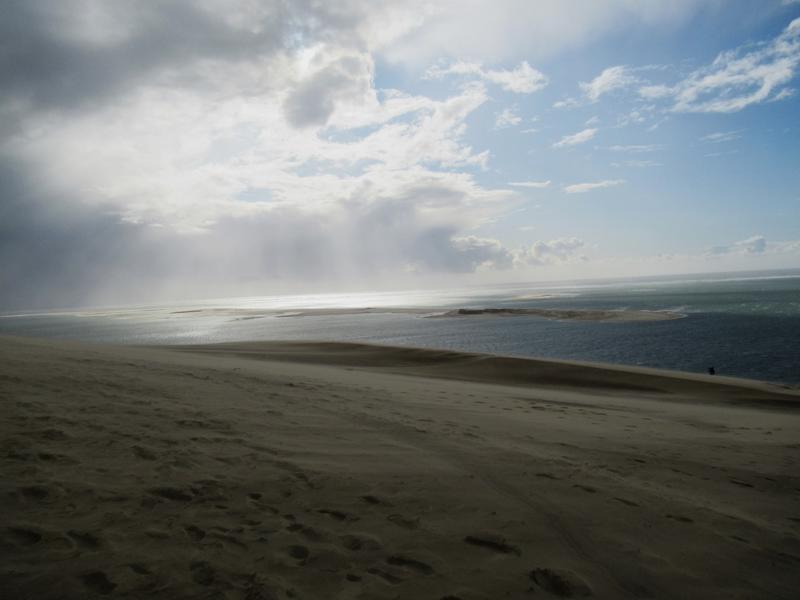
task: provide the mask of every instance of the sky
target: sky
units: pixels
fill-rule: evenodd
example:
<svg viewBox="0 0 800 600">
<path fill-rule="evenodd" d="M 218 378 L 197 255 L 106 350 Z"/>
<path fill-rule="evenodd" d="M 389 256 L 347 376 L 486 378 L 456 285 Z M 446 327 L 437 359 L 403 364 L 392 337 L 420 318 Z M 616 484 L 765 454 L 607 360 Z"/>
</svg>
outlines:
<svg viewBox="0 0 800 600">
<path fill-rule="evenodd" d="M 402 0 L 163 0 L 155 3 L 94 0 L 5 0 L 0 25 L 0 309 L 131 303 L 238 295 L 459 286 L 498 283 L 800 267 L 800 2 L 787 0 L 538 0 Z"/>
</svg>

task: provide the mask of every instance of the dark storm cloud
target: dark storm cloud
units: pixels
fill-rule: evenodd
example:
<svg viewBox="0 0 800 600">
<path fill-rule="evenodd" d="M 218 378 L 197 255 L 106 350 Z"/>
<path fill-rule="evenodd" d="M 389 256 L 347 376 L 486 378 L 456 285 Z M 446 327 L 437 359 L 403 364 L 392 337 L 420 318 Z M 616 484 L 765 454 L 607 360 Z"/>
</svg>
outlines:
<svg viewBox="0 0 800 600">
<path fill-rule="evenodd" d="M 513 260 L 510 252 L 494 241 L 458 236 L 462 227 L 430 218 L 429 213 L 470 204 L 465 192 L 445 182 L 397 190 L 394 197 L 376 197 L 367 189 L 316 212 L 285 206 L 246 216 L 217 216 L 201 232 L 187 234 L 157 223 L 133 223 L 122 219 L 126 206 L 103 202 L 91 180 L 63 178 L 76 188 L 68 189 L 50 169 L 46 152 L 20 152 L 21 140 L 41 122 L 67 123 L 129 97 L 139 86 L 198 87 L 198 97 L 215 86 L 208 73 L 225 76 L 227 66 L 254 61 L 322 41 L 343 42 L 302 80 L 293 83 L 283 109 L 294 127 L 325 124 L 340 98 L 363 94 L 371 84 L 371 61 L 358 51 L 357 27 L 364 14 L 358 2 L 338 3 L 299 0 L 250 3 L 164 0 L 156 2 L 5 1 L 0 14 L 0 310 L 76 306 L 243 293 L 269 293 L 278 284 L 317 292 L 339 282 L 369 282 L 404 272 L 470 272 L 485 264 L 505 269 Z M 71 13 L 89 6 L 101 11 L 100 21 L 79 21 L 90 13 Z M 255 7 L 261 12 L 249 19 L 242 17 L 240 8 Z M 126 164 L 119 164 L 119 174 L 126 177 Z M 131 204 L 153 199 L 132 197 Z"/>
<path fill-rule="evenodd" d="M 149 263 L 156 267 L 159 262 L 148 259 L 147 245 L 141 243 L 143 230 L 138 226 L 121 223 L 117 215 L 90 210 L 79 203 L 66 204 L 51 197 L 36 186 L 34 179 L 17 161 L 0 161 L 0 177 L 2 200 L 0 204 L 0 308 L 71 306 L 83 303 L 101 281 L 123 271 L 140 270 Z M 136 247 L 137 253 L 130 253 Z"/>
<path fill-rule="evenodd" d="M 418 273 L 469 272 L 486 263 L 502 269 L 511 265 L 512 254 L 497 243 L 477 238 L 458 238 L 457 228 L 423 223 L 413 204 L 405 200 L 375 201 L 371 198 L 354 198 L 336 215 L 312 214 L 289 208 L 248 217 L 225 217 L 198 235 L 177 235 L 169 229 L 123 222 L 113 210 L 88 205 L 76 197 L 66 198 L 36 185 L 36 174 L 15 160 L 0 161 L 0 181 L 3 187 L 0 205 L 0 310 L 5 310 L 127 303 L 225 294 L 264 293 L 283 281 L 313 292 L 343 281 L 377 281 L 412 266 Z"/>
<path fill-rule="evenodd" d="M 324 125 L 335 109 L 337 99 L 351 94 L 355 95 L 369 86 L 370 72 L 362 59 L 349 56 L 341 58 L 326 66 L 298 85 L 289 95 L 284 104 L 284 111 L 289 122 L 296 127 L 317 126 Z"/>
<path fill-rule="evenodd" d="M 354 6 L 336 7 L 309 0 L 265 0 L 255 5 L 258 9 L 249 20 L 238 2 L 215 3 L 216 10 L 209 9 L 208 5 L 186 0 L 164 0 L 157 2 L 101 2 L 96 4 L 107 13 L 107 23 L 93 26 L 107 38 L 102 41 L 93 40 L 88 32 L 81 35 L 68 31 L 80 29 L 75 18 L 82 7 L 71 1 L 5 0 L 0 21 L 0 98 L 21 102 L 34 109 L 73 108 L 105 99 L 155 75 L 166 76 L 172 84 L 192 85 L 202 82 L 202 76 L 191 71 L 200 60 L 247 61 L 297 47 L 310 38 L 319 41 L 352 34 L 360 12 Z M 237 14 L 242 18 L 235 20 L 228 18 Z"/>
<path fill-rule="evenodd" d="M 115 42 L 99 44 L 64 34 L 63 29 L 69 3 L 60 6 L 55 2 L 32 2 L 25 0 L 12 0 L 4 4 L 0 28 L 0 86 L 5 96 L 24 101 L 37 108 L 68 108 L 104 97 L 138 81 L 156 69 L 204 57 L 236 56 L 260 47 L 274 46 L 282 41 L 275 26 L 279 21 L 275 19 L 263 34 L 254 35 L 212 19 L 211 15 L 185 2 L 135 3 L 115 3 L 120 25 L 130 29 L 130 34 Z"/>
</svg>

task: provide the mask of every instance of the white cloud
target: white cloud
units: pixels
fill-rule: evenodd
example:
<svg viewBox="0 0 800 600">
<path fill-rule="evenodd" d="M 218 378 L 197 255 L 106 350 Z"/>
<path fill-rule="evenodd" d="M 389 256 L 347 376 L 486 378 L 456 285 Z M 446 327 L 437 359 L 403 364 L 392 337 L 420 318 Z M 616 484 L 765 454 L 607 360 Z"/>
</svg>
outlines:
<svg viewBox="0 0 800 600">
<path fill-rule="evenodd" d="M 646 85 L 641 87 L 638 91 L 643 98 L 653 100 L 668 97 L 673 94 L 673 88 L 660 84 L 654 85 Z"/>
<path fill-rule="evenodd" d="M 591 116 L 585 123 L 586 126 L 590 126 L 598 124 L 601 120 L 596 116 Z"/>
<path fill-rule="evenodd" d="M 625 161 L 611 163 L 613 167 L 627 167 L 640 168 L 662 166 L 662 163 L 650 160 L 627 160 Z"/>
<path fill-rule="evenodd" d="M 14 113 L 15 132 L 0 139 L 0 157 L 14 156 L 15 164 L 36 175 L 53 213 L 70 214 L 90 209 L 147 240 L 157 233 L 167 281 L 177 288 L 202 283 L 189 275 L 202 267 L 205 284 L 268 281 L 274 276 L 285 282 L 358 280 L 411 268 L 420 273 L 509 267 L 514 256 L 499 243 L 469 236 L 470 231 L 500 217 L 521 200 L 515 192 L 479 184 L 472 172 L 486 167 L 489 154 L 466 144 L 466 119 L 489 99 L 483 83 L 468 83 L 452 96 L 440 99 L 375 88 L 374 59 L 363 43 L 361 13 L 355 12 L 352 28 L 303 40 L 305 45 L 287 52 L 282 43 L 185 64 L 185 70 L 165 68 L 153 73 L 137 73 L 120 94 L 100 93 L 86 107 Z M 487 78 L 511 89 L 525 90 L 531 70 L 524 66 L 512 72 L 489 71 Z M 152 253 L 147 245 L 126 248 L 124 259 L 132 263 Z M 257 24 L 243 22 L 244 30 Z"/>
<path fill-rule="evenodd" d="M 510 70 L 497 69 L 499 70 L 484 69 L 481 63 L 460 61 L 444 67 L 440 66 L 431 67 L 426 73 L 426 78 L 442 78 L 448 75 L 466 75 L 499 85 L 504 90 L 516 93 L 531 93 L 546 87 L 549 79 L 542 73 L 532 67 L 525 61 L 521 62 L 519 66 Z"/>
<path fill-rule="evenodd" d="M 631 71 L 625 66 L 619 65 L 604 69 L 599 75 L 589 82 L 581 82 L 579 86 L 586 96 L 592 102 L 597 102 L 600 97 L 613 91 L 631 86 L 639 80 L 629 72 Z"/>
<path fill-rule="evenodd" d="M 541 189 L 548 188 L 551 184 L 550 179 L 545 181 L 525 181 L 509 182 L 508 186 Z"/>
<path fill-rule="evenodd" d="M 639 110 L 632 110 L 626 114 L 618 116 L 617 123 L 618 127 L 623 127 L 632 124 L 637 124 L 644 123 L 647 119 L 647 117 L 643 111 Z"/>
<path fill-rule="evenodd" d="M 781 91 L 770 99 L 770 102 L 776 102 L 787 99 L 793 97 L 796 93 L 796 89 L 787 87 L 780 90 Z M 800 0 L 796 1 L 800 2 Z"/>
<path fill-rule="evenodd" d="M 800 17 L 790 23 L 781 34 L 771 41 L 720 53 L 709 66 L 698 69 L 673 86 L 660 85 L 647 85 L 639 89 L 640 95 L 648 99 L 672 99 L 671 111 L 677 112 L 720 113 L 737 112 L 751 105 L 785 96 L 784 85 L 791 81 L 800 62 Z"/>
<path fill-rule="evenodd" d="M 324 113 L 324 121 L 334 138 L 319 135 L 321 125 L 315 105 L 303 121 L 286 114 L 286 101 L 280 93 L 246 94 L 250 81 L 246 77 L 237 81 L 243 93 L 222 97 L 193 90 L 165 90 L 145 86 L 128 100 L 68 119 L 40 121 L 24 135 L 6 140 L 5 148 L 36 165 L 54 187 L 85 190 L 85 202 L 117 206 L 123 216 L 135 222 L 155 222 L 184 231 L 204 229 L 221 217 L 272 211 L 281 206 L 302 206 L 305 212 L 324 211 L 385 171 L 380 187 L 389 199 L 399 192 L 399 169 L 453 181 L 470 175 L 436 170 L 486 166 L 487 154 L 476 152 L 462 142 L 465 118 L 488 99 L 481 86 L 470 86 L 457 95 L 440 101 L 391 95 L 381 101 L 370 86 L 358 94 L 339 97 Z M 341 142 L 333 141 L 337 132 L 348 133 L 354 121 L 351 113 L 359 113 L 358 125 L 371 124 L 373 129 Z M 270 201 L 241 202 L 239 195 L 251 189 L 269 189 Z M 314 164 L 325 168 L 314 174 Z"/>
<path fill-rule="evenodd" d="M 514 108 L 507 108 L 496 115 L 495 122 L 495 127 L 499 129 L 518 125 L 522 120 Z"/>
<path fill-rule="evenodd" d="M 520 55 L 532 60 L 547 58 L 567 49 L 577 49 L 597 42 L 612 33 L 623 35 L 629 31 L 660 30 L 687 22 L 697 11 L 709 10 L 695 0 L 671 0 L 667 2 L 641 2 L 630 0 L 610 0 L 603 2 L 587 2 L 580 0 L 495 0 L 488 4 L 482 0 L 440 0 L 436 2 L 410 0 L 403 3 L 405 19 L 415 25 L 385 44 L 381 50 L 387 60 L 414 65 L 425 65 L 444 56 L 457 59 L 478 59 L 494 63 L 511 60 Z"/>
<path fill-rule="evenodd" d="M 764 235 L 754 235 L 748 238 L 725 245 L 715 246 L 710 248 L 706 251 L 706 255 L 715 257 L 728 256 L 745 256 L 790 255 L 800 253 L 800 240 L 768 241 Z"/>
<path fill-rule="evenodd" d="M 538 241 L 529 247 L 523 248 L 518 251 L 516 258 L 517 262 L 526 265 L 532 265 L 539 266 L 562 262 L 575 258 L 579 250 L 585 246 L 584 240 L 574 237 L 568 238 L 560 238 L 548 241 Z"/>
<path fill-rule="evenodd" d="M 464 266 L 461 270 L 469 272 L 479 269 L 508 269 L 514 266 L 514 254 L 506 248 L 497 240 L 472 236 L 453 238 L 453 246 L 457 250 L 459 259 L 463 262 Z"/>
<path fill-rule="evenodd" d="M 552 145 L 555 148 L 562 148 L 582 144 L 594 138 L 598 130 L 595 128 L 588 128 L 574 134 L 565 136 L 560 140 Z"/>
<path fill-rule="evenodd" d="M 741 138 L 741 131 L 729 131 L 725 132 L 716 132 L 705 135 L 699 138 L 701 142 L 712 143 L 719 143 L 731 141 Z"/>
<path fill-rule="evenodd" d="M 574 194 L 575 193 L 583 193 L 597 189 L 612 187 L 621 185 L 625 183 L 626 180 L 618 179 L 616 180 L 605 180 L 594 182 L 579 183 L 566 186 L 563 188 L 566 193 Z"/>
<path fill-rule="evenodd" d="M 612 145 L 608 149 L 617 152 L 630 152 L 635 153 L 652 152 L 661 149 L 661 145 L 651 144 L 645 145 Z"/>
<path fill-rule="evenodd" d="M 767 242 L 763 235 L 755 235 L 744 240 L 738 241 L 728 245 L 711 247 L 706 254 L 716 255 L 731 254 L 763 254 L 767 249 Z"/>
<path fill-rule="evenodd" d="M 565 99 L 557 101 L 552 105 L 553 108 L 558 109 L 563 109 L 572 108 L 580 106 L 580 102 L 574 98 L 565 98 Z"/>
</svg>

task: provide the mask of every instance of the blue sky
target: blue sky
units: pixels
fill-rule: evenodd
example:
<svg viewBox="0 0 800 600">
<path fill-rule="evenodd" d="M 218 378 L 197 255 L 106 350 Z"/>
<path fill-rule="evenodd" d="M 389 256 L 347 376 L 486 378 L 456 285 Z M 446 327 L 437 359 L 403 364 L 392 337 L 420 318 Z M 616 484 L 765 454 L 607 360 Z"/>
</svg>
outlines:
<svg viewBox="0 0 800 600">
<path fill-rule="evenodd" d="M 468 0 L 327 3 L 227 0 L 150 4 L 65 0 L 59 3 L 15 3 L 3 18 L 4 49 L 0 55 L 0 213 L 1 305 L 111 302 L 215 295 L 400 288 L 497 282 L 800 267 L 799 131 L 800 3 L 777 0 L 696 1 Z"/>
<path fill-rule="evenodd" d="M 492 156 L 488 170 L 476 170 L 476 179 L 490 187 L 523 181 L 551 182 L 547 188 L 520 189 L 525 201 L 510 217 L 480 227 L 480 234 L 524 244 L 532 232 L 548 239 L 568 235 L 591 241 L 605 256 L 628 257 L 664 254 L 703 254 L 711 247 L 724 246 L 759 235 L 772 240 L 796 240 L 800 230 L 800 152 L 797 140 L 800 122 L 799 96 L 757 103 L 726 112 L 677 113 L 653 109 L 634 93 L 637 86 L 613 91 L 594 102 L 581 99 L 580 82 L 589 82 L 610 66 L 623 66 L 643 79 L 668 82 L 712 63 L 723 51 L 749 52 L 781 35 L 791 21 L 800 15 L 800 4 L 731 2 L 722 9 L 700 12 L 678 25 L 626 31 L 535 62 L 537 68 L 548 75 L 548 86 L 525 97 L 493 88 L 490 100 L 471 116 L 466 140 L 478 150 L 488 149 Z M 413 85 L 415 76 L 388 64 L 378 66 L 376 86 Z M 577 181 L 625 180 L 618 185 L 579 195 L 565 196 L 563 186 Z M 551 147 L 564 136 L 591 128 L 598 130 L 590 141 L 562 150 Z M 496 118 L 509 108 L 519 122 L 496 127 Z M 447 93 L 457 81 L 428 87 L 428 93 Z M 796 256 L 786 260 L 765 261 L 776 266 L 800 265 Z M 553 104 L 566 99 L 583 100 L 575 106 L 555 109 Z M 526 53 L 520 52 L 515 60 L 526 60 Z"/>
</svg>

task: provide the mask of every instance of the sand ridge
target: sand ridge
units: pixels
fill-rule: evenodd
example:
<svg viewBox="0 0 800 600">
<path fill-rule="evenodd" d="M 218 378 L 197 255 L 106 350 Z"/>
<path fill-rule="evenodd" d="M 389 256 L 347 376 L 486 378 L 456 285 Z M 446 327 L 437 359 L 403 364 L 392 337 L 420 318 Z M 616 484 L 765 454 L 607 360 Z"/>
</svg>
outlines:
<svg viewBox="0 0 800 600">
<path fill-rule="evenodd" d="M 451 598 L 794 598 L 800 582 L 800 494 L 797 391 L 758 383 L 649 371 L 421 350 L 332 344 L 258 343 L 175 349 L 120 347 L 6 338 L 0 340 L 0 458 L 3 462 L 0 588 L 9 598 Z"/>
</svg>

